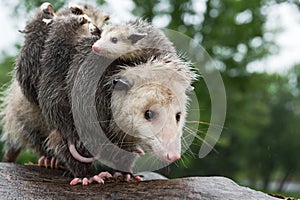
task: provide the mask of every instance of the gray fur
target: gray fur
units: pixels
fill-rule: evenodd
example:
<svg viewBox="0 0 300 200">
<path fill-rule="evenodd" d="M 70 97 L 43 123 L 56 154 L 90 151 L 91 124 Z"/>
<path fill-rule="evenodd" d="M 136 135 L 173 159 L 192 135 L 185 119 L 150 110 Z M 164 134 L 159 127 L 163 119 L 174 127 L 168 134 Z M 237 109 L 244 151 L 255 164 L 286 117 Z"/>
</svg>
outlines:
<svg viewBox="0 0 300 200">
<path fill-rule="evenodd" d="M 116 58 L 120 57 L 120 59 L 124 61 L 129 60 L 135 61 L 135 62 L 139 60 L 144 62 L 155 56 L 167 55 L 176 59 L 179 59 L 175 48 L 172 42 L 165 36 L 163 32 L 149 23 L 145 20 L 141 19 L 135 19 L 137 20 L 132 20 L 124 24 L 111 24 L 103 27 L 103 31 L 102 38 L 94 44 L 96 47 L 98 44 L 100 48 L 105 48 L 108 46 L 112 48 L 105 50 L 109 52 L 107 57 Z M 118 46 L 118 43 L 114 45 L 112 41 L 109 40 L 114 37 L 117 38 L 120 43 L 124 46 L 127 46 L 127 49 L 124 49 L 124 52 L 119 52 L 115 55 L 113 48 L 114 46 Z M 101 49 L 99 54 L 105 56 L 106 52 L 101 53 Z"/>
<path fill-rule="evenodd" d="M 38 80 L 41 74 L 40 67 L 40 61 L 43 49 L 44 49 L 44 43 L 47 37 L 50 27 L 42 19 L 52 19 L 53 17 L 51 14 L 44 12 L 40 9 L 38 10 L 32 19 L 28 20 L 24 31 L 25 33 L 25 40 L 23 45 L 17 58 L 15 67 L 16 79 L 19 81 L 22 91 L 29 101 L 37 105 L 38 104 L 37 95 L 37 86 Z"/>
<path fill-rule="evenodd" d="M 8 142 L 13 137 L 17 137 L 16 143 L 8 148 L 16 153 L 22 148 L 27 145 L 35 148 L 43 155 L 56 157 L 76 177 L 84 178 L 93 175 L 92 164 L 82 163 L 73 158 L 68 149 L 68 142 L 70 141 L 75 145 L 77 150 L 82 156 L 87 157 L 93 156 L 85 147 L 76 131 L 73 117 L 71 99 L 72 97 L 71 92 L 73 88 L 75 79 L 80 74 L 80 68 L 84 69 L 85 76 L 89 78 L 89 73 L 93 72 L 91 69 L 98 67 L 105 70 L 97 85 L 96 98 L 96 107 L 99 123 L 110 141 L 125 150 L 131 151 L 136 142 L 141 139 L 128 135 L 116 125 L 112 115 L 111 104 L 112 92 L 115 86 L 112 78 L 119 72 L 127 68 L 123 66 L 130 66 L 134 67 L 152 59 L 161 59 L 168 63 L 172 62 L 173 57 L 176 53 L 175 49 L 162 33 L 155 33 L 161 40 L 152 41 L 153 47 L 158 48 L 166 49 L 166 52 L 162 51 L 152 55 L 154 50 L 140 49 L 148 56 L 136 57 L 132 60 L 117 59 L 113 61 L 95 54 L 91 51 L 91 47 L 94 42 L 100 38 L 97 36 L 84 36 L 85 31 L 83 25 L 82 16 L 60 14 L 51 22 L 51 28 L 46 39 L 42 56 L 40 60 L 39 79 L 36 90 L 38 93 L 38 101 L 39 107 L 35 104 L 25 101 L 24 105 L 7 101 L 8 105 L 17 110 L 17 112 L 11 114 L 15 121 L 12 121 L 13 125 L 18 127 L 22 131 L 17 131 L 14 135 L 8 132 L 4 134 Z M 128 167 L 124 172 L 131 173 L 131 168 L 135 160 L 135 156 L 127 157 L 123 157 L 113 152 L 105 151 L 101 154 L 111 156 L 113 163 L 117 166 L 121 163 L 125 163 Z M 131 22 L 131 26 L 137 26 L 137 30 L 141 30 L 146 31 L 150 36 L 153 29 L 148 23 L 139 20 Z M 13 92 L 11 98 L 22 102 L 26 98 Z M 99 144 L 95 138 L 88 138 L 89 142 L 94 146 L 105 146 L 105 144 Z M 79 86 L 82 91 L 89 88 L 85 85 L 83 79 L 79 79 Z M 4 125 L 8 124 L 8 111 L 4 115 Z M 26 112 L 32 108 L 37 112 Z M 40 119 L 38 123 L 34 124 L 34 119 Z M 30 60 L 31 57 L 23 57 L 24 60 Z M 168 51 L 170 56 L 165 56 Z M 14 90 L 18 91 L 18 86 Z"/>
<path fill-rule="evenodd" d="M 47 138 L 50 132 L 49 131 L 44 118 L 38 106 L 28 101 L 21 91 L 21 89 L 17 81 L 13 80 L 6 92 L 7 94 L 2 105 L 4 106 L 2 113 L 2 119 L 3 131 L 2 140 L 6 140 L 6 151 L 3 158 L 3 161 L 10 162 L 14 162 L 16 159 L 21 149 L 22 148 L 29 147 L 35 149 L 39 153 L 44 156 L 49 157 L 53 156 L 53 152 L 49 151 L 46 144 Z"/>
</svg>

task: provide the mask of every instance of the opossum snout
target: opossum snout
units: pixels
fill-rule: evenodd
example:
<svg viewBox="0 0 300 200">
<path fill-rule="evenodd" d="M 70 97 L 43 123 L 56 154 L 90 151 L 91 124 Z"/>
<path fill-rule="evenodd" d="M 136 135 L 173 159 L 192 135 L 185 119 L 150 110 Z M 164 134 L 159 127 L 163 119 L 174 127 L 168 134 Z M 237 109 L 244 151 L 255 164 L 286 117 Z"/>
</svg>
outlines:
<svg viewBox="0 0 300 200">
<path fill-rule="evenodd" d="M 94 44 L 92 47 L 92 50 L 98 53 L 101 51 L 101 48 L 97 45 Z"/>
<path fill-rule="evenodd" d="M 175 152 L 175 154 L 169 153 L 167 153 L 164 157 L 165 160 L 169 162 L 173 162 L 178 160 L 182 157 L 181 156 L 180 154 L 176 154 Z"/>
</svg>

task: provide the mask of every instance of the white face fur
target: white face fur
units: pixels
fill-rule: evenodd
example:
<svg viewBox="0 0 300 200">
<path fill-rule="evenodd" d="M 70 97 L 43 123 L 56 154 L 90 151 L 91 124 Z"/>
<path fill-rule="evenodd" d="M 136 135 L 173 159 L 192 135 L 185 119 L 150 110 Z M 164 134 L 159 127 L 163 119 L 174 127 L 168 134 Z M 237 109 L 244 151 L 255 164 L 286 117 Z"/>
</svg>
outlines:
<svg viewBox="0 0 300 200">
<path fill-rule="evenodd" d="M 143 33 L 138 33 L 133 30 L 129 27 L 125 25 L 109 25 L 103 27 L 103 31 L 101 34 L 101 38 L 93 44 L 92 48 L 94 52 L 95 52 L 100 55 L 104 56 L 108 58 L 115 59 L 119 57 L 126 57 L 126 53 L 127 54 L 136 50 L 139 49 L 139 44 L 138 46 L 139 41 L 143 39 L 147 34 Z"/>
<path fill-rule="evenodd" d="M 181 143 L 182 129 L 184 124 L 186 112 L 185 109 L 185 99 L 179 100 L 171 90 L 160 85 L 152 83 L 148 83 L 138 88 L 133 88 L 128 91 L 115 91 L 112 98 L 113 99 L 112 104 L 114 118 L 117 125 L 126 133 L 141 139 L 141 142 L 137 143 L 145 150 L 147 150 L 153 153 L 161 159 L 165 161 L 172 162 L 178 160 L 181 154 Z"/>
<path fill-rule="evenodd" d="M 124 80 L 122 84 L 127 83 L 128 87 L 120 87 L 116 85 L 117 88 L 113 92 L 111 105 L 114 119 L 118 127 L 125 132 L 130 135 L 140 138 L 140 142 L 136 143 L 142 147 L 142 149 L 153 153 L 160 159 L 168 162 L 172 162 L 180 159 L 181 151 L 181 142 L 182 130 L 185 124 L 186 110 L 186 106 L 188 99 L 185 93 L 188 83 L 180 84 L 172 74 L 168 74 L 174 79 L 168 79 L 168 75 L 164 74 L 167 79 L 162 79 L 162 75 L 156 74 L 160 71 L 154 72 L 145 70 L 144 72 L 150 79 L 144 79 L 144 77 L 137 77 L 136 74 L 127 74 L 120 79 Z M 141 71 L 137 70 L 133 73 L 141 73 Z M 136 69 L 141 67 L 135 67 Z"/>
</svg>

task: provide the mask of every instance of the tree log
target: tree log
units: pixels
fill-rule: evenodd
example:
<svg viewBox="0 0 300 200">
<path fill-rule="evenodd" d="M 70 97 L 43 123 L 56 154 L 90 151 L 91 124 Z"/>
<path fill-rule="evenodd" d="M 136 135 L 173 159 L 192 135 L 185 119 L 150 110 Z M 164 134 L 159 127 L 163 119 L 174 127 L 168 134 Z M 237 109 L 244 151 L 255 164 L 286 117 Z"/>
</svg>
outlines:
<svg viewBox="0 0 300 200">
<path fill-rule="evenodd" d="M 228 200 L 253 200 L 261 199 L 268 200 L 277 200 L 279 199 L 257 191 L 244 187 L 240 186 L 228 178 L 220 177 L 193 177 L 168 180 L 149 180 L 141 182 L 127 182 L 107 181 L 104 185 L 97 184 L 93 184 L 86 186 L 79 185 L 73 186 L 69 186 L 70 178 L 63 176 L 63 171 L 28 165 L 21 165 L 9 163 L 0 163 L 0 189 L 1 199 L 55 199 L 107 199 L 190 199 L 213 200 L 225 199 Z M 153 177 L 156 179 L 160 177 Z"/>
</svg>

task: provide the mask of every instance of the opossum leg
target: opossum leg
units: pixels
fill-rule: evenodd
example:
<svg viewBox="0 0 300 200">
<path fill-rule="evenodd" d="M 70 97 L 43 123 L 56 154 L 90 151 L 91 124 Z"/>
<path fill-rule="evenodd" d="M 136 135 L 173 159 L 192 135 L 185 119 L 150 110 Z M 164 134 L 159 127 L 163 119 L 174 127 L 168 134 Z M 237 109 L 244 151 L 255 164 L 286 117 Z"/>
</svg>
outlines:
<svg viewBox="0 0 300 200">
<path fill-rule="evenodd" d="M 87 177 L 81 178 L 74 178 L 70 183 L 70 185 L 76 185 L 80 183 L 82 183 L 82 185 L 86 185 L 90 184 L 94 182 L 96 182 L 100 184 L 104 184 L 104 180 L 110 178 L 112 178 L 112 175 L 108 172 L 102 172 L 90 178 L 85 178 Z"/>
<path fill-rule="evenodd" d="M 113 177 L 117 179 L 121 179 L 127 182 L 132 181 L 130 180 L 137 182 L 143 181 L 142 177 L 133 175 L 132 173 L 127 173 L 115 172 L 113 176 Z"/>
<path fill-rule="evenodd" d="M 21 148 L 8 148 L 5 153 L 2 159 L 3 162 L 15 162 L 21 150 Z"/>
<path fill-rule="evenodd" d="M 54 157 L 48 158 L 45 156 L 41 156 L 38 161 L 38 166 L 45 166 L 46 168 L 51 167 L 49 168 L 55 169 L 53 168 L 58 169 L 59 167 L 59 161 L 58 159 Z"/>
</svg>

